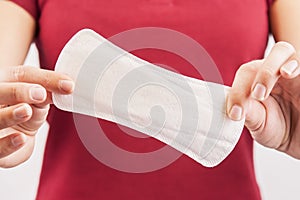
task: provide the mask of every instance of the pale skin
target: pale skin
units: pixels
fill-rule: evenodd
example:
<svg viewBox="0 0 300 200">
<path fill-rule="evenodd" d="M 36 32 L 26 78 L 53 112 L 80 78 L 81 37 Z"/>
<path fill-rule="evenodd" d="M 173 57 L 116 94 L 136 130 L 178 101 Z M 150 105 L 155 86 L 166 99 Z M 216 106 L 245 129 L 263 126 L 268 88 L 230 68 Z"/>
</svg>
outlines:
<svg viewBox="0 0 300 200">
<path fill-rule="evenodd" d="M 265 146 L 277 149 L 294 157 L 300 159 L 300 97 L 300 76 L 300 69 L 299 65 L 300 61 L 300 11 L 300 0 L 277 0 L 271 8 L 270 20 L 273 33 L 277 41 L 283 41 L 276 44 L 268 57 L 263 60 L 249 62 L 241 66 L 236 74 L 235 79 L 227 100 L 227 112 L 229 117 L 234 120 L 240 120 L 245 117 L 246 121 L 245 125 L 255 140 Z M 67 76 L 53 72 L 22 66 L 29 47 L 33 39 L 36 26 L 33 18 L 21 8 L 7 1 L 0 1 L 0 55 L 5 55 L 0 58 L 0 106 L 0 133 L 0 167 L 13 167 L 25 161 L 30 157 L 34 144 L 35 135 L 40 127 L 45 121 L 51 101 L 51 91 L 69 95 L 73 90 L 74 84 Z"/>
<path fill-rule="evenodd" d="M 12 3 L 5 1 L 0 1 L 0 55 L 5 55 L 0 57 L 0 151 L 0 167 L 7 168 L 16 166 L 24 162 L 30 157 L 34 146 L 35 135 L 40 127 L 46 120 L 49 108 L 49 104 L 52 102 L 51 97 L 52 92 L 64 94 L 69 94 L 73 91 L 74 85 L 73 81 L 65 75 L 56 73 L 52 71 L 43 70 L 31 67 L 21 66 L 25 58 L 31 42 L 34 36 L 35 28 L 35 23 L 32 17 L 24 10 Z"/>
<path fill-rule="evenodd" d="M 254 61 L 247 63 L 240 67 L 235 77 L 230 94 L 227 100 L 227 108 L 228 116 L 234 120 L 238 120 L 245 117 L 246 121 L 245 125 L 249 130 L 253 138 L 259 143 L 267 147 L 273 148 L 286 153 L 295 158 L 300 159 L 300 89 L 300 65 L 300 21 L 300 0 L 277 0 L 271 8 L 270 19 L 272 31 L 276 40 L 281 42 L 276 43 L 271 52 L 264 60 Z"/>
</svg>

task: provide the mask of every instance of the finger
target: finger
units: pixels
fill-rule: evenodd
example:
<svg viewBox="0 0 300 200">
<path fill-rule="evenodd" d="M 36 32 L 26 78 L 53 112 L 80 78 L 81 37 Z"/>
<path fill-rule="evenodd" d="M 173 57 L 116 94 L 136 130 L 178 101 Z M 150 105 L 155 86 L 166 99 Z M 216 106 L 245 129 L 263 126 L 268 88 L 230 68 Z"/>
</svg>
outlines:
<svg viewBox="0 0 300 200">
<path fill-rule="evenodd" d="M 48 104 L 53 104 L 52 95 L 52 93 L 51 92 L 47 92 L 47 96 L 46 100 L 41 103 L 34 104 L 35 106 L 40 107 L 44 107 L 50 105 Z"/>
<path fill-rule="evenodd" d="M 27 135 L 31 135 L 31 136 L 36 134 L 38 129 L 45 123 L 50 106 L 49 104 L 44 106 L 35 105 L 31 105 L 32 111 L 32 117 L 27 121 L 21 124 L 20 123 L 18 127 L 15 127 L 15 129 L 26 134 Z"/>
<path fill-rule="evenodd" d="M 18 124 L 25 122 L 30 119 L 32 115 L 32 111 L 31 107 L 27 104 L 23 104 L 25 103 L 17 105 L 16 105 L 0 109 L 0 129 L 3 129 Z"/>
<path fill-rule="evenodd" d="M 294 50 L 293 46 L 288 43 L 284 42 L 279 42 L 275 44 L 275 45 L 272 49 L 269 55 L 265 58 L 264 62 L 261 67 L 257 74 L 254 82 L 252 86 L 252 97 L 255 99 L 262 101 L 268 97 L 274 86 L 280 76 L 280 69 L 285 62 L 295 53 L 295 48 Z"/>
<path fill-rule="evenodd" d="M 7 156 L 1 159 L 0 160 L 0 167 L 5 168 L 9 168 L 14 167 L 24 162 L 29 159 L 34 149 L 35 137 L 29 136 L 25 136 L 26 138 L 25 144 L 18 148 L 19 149 Z"/>
<path fill-rule="evenodd" d="M 47 96 L 46 100 L 41 103 L 35 104 L 37 107 L 42 107 L 46 106 L 50 104 L 53 104 L 52 95 L 52 93 L 51 92 L 47 92 Z"/>
<path fill-rule="evenodd" d="M 249 99 L 248 101 L 251 91 L 251 86 L 252 86 L 255 75 L 258 68 L 262 63 L 262 61 L 252 61 L 252 62 L 242 65 L 236 73 L 232 87 L 229 92 L 227 99 L 227 112 L 229 117 L 233 120 L 240 120 L 245 117 L 245 114 L 248 107 Z"/>
<path fill-rule="evenodd" d="M 5 82 L 24 82 L 38 84 L 42 86 L 47 90 L 53 92 L 65 94 L 68 94 L 72 92 L 74 88 L 74 83 L 67 75 L 61 74 L 53 71 L 38 69 L 40 68 L 30 67 L 19 66 L 17 67 L 13 67 L 7 68 L 3 70 L 0 75 L 0 81 Z"/>
<path fill-rule="evenodd" d="M 10 135 L 0 139 L 0 159 L 1 159 L 13 153 L 19 149 L 25 144 L 26 140 L 26 136 L 23 134 L 19 133 L 15 133 L 15 134 Z"/>
<path fill-rule="evenodd" d="M 252 136 L 256 141 L 264 146 L 272 148 L 278 148 L 283 141 L 286 134 L 286 123 L 280 123 L 276 124 L 276 128 L 274 128 L 274 123 L 284 121 L 286 120 L 282 113 L 284 108 L 280 106 L 275 98 L 269 98 L 259 104 L 259 106 L 252 106 L 253 113 L 257 114 L 256 118 L 253 117 L 252 124 L 257 125 L 256 127 L 249 126 L 249 123 L 245 123 L 246 127 L 249 129 Z M 257 124 L 253 123 L 256 119 Z M 259 101 L 254 101 L 257 102 Z"/>
<path fill-rule="evenodd" d="M 23 102 L 25 103 L 32 104 L 41 103 L 45 101 L 47 97 L 47 91 L 42 86 L 34 84 L 22 83 L 10 83 L 4 82 L 6 83 L 0 83 L 0 104 L 8 104 L 10 105 L 19 103 Z"/>
<path fill-rule="evenodd" d="M 287 79 L 292 79 L 296 77 L 300 74 L 300 65 L 299 67 L 300 59 L 300 52 L 296 53 L 280 68 L 280 72 L 283 77 Z"/>
</svg>

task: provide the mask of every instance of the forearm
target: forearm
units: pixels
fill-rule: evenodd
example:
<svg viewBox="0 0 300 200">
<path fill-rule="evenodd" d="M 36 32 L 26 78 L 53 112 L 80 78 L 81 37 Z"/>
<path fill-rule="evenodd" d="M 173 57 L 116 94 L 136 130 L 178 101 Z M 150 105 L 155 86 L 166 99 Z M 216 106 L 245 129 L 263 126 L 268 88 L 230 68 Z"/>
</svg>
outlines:
<svg viewBox="0 0 300 200">
<path fill-rule="evenodd" d="M 0 62 L 0 68 L 3 67 L 19 65 L 23 63 L 27 54 L 29 48 L 35 33 L 35 21 L 25 10 L 11 2 L 7 1 L 0 1 Z"/>
<path fill-rule="evenodd" d="M 273 4 L 270 9 L 270 17 L 271 29 L 276 41 L 284 41 L 288 42 L 294 46 L 299 52 L 300 48 L 300 0 L 276 0 Z"/>
</svg>

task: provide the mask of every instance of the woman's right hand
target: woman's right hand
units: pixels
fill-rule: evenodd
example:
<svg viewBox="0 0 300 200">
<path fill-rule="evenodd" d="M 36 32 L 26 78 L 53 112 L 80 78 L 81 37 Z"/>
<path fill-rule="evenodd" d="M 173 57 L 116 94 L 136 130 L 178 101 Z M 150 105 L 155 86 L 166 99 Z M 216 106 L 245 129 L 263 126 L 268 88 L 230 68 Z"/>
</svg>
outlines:
<svg viewBox="0 0 300 200">
<path fill-rule="evenodd" d="M 32 153 L 34 145 L 35 135 L 39 129 L 46 120 L 50 104 L 52 103 L 51 93 L 53 92 L 63 94 L 68 94 L 72 93 L 74 87 L 74 83 L 68 76 L 54 72 L 31 67 L 17 66 L 19 67 L 8 67 L 4 69 L 0 69 L 0 167 L 4 168 L 13 167 L 26 161 Z"/>
</svg>

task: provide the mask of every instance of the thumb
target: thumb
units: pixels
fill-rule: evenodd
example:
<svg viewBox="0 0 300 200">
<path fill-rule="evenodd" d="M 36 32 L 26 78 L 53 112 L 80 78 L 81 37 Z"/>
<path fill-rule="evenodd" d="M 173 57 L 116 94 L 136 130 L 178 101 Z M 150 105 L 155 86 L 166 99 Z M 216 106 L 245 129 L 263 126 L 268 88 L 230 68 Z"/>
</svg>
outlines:
<svg viewBox="0 0 300 200">
<path fill-rule="evenodd" d="M 24 134 L 18 133 L 14 133 L 16 134 L 12 134 L 0 139 L 0 159 L 5 157 L 13 153 L 22 147 L 26 142 L 26 137 Z"/>
</svg>

